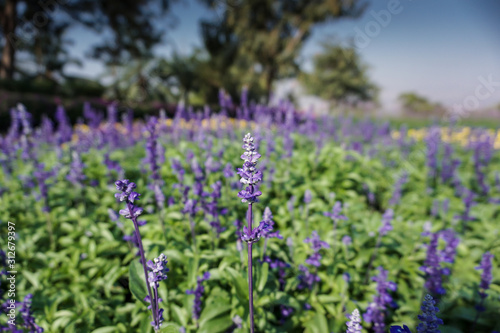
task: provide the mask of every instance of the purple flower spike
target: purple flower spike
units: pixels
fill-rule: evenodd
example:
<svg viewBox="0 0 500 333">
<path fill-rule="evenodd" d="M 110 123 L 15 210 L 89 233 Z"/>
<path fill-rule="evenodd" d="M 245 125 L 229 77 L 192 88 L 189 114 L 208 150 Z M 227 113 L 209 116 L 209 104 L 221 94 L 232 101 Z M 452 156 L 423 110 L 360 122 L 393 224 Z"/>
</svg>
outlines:
<svg viewBox="0 0 500 333">
<path fill-rule="evenodd" d="M 272 231 L 272 226 L 271 226 L 264 221 L 262 221 L 257 228 L 255 228 L 250 232 L 246 225 L 243 227 L 243 231 L 241 239 L 246 242 L 249 243 L 254 243 L 260 240 L 261 237 L 266 234 Z"/>
<path fill-rule="evenodd" d="M 240 182 L 244 184 L 248 185 L 245 190 L 238 192 L 238 197 L 242 199 L 242 202 L 247 202 L 251 203 L 258 202 L 258 198 L 262 193 L 255 188 L 256 184 L 262 180 L 262 173 L 256 169 L 256 165 L 258 160 L 261 156 L 256 150 L 254 143 L 254 139 L 249 133 L 243 138 L 244 144 L 242 148 L 246 150 L 241 157 L 245 162 L 242 169 L 238 168 L 238 173 L 241 177 Z"/>
<path fill-rule="evenodd" d="M 392 209 L 387 209 L 382 217 L 382 225 L 380 229 L 379 228 L 379 232 L 381 236 L 385 236 L 389 231 L 393 230 L 391 223 L 394 216 L 394 213 Z"/>
<path fill-rule="evenodd" d="M 35 318 L 32 316 L 31 307 L 33 295 L 29 294 L 24 298 L 24 302 L 21 303 L 21 307 L 19 311 L 24 322 L 23 326 L 29 330 L 29 332 L 37 333 L 41 333 L 45 330 L 39 326 L 35 323 Z M 14 332 L 22 332 L 22 330 L 17 331 L 17 330 Z"/>
<path fill-rule="evenodd" d="M 348 220 L 347 216 L 341 215 L 342 209 L 342 204 L 340 201 L 336 201 L 333 208 L 331 212 L 324 212 L 323 215 L 329 217 L 333 220 L 335 221 L 338 220 Z"/>
<path fill-rule="evenodd" d="M 492 280 L 492 264 L 493 254 L 487 252 L 483 255 L 480 266 L 476 267 L 476 269 L 482 269 L 483 271 L 481 278 L 480 289 L 479 293 L 481 298 L 483 299 L 487 297 L 486 290 L 488 290 L 490 284 Z"/>
<path fill-rule="evenodd" d="M 404 327 L 398 326 L 391 326 L 390 329 L 390 333 L 412 333 L 408 326 L 404 325 L 402 326 Z"/>
<path fill-rule="evenodd" d="M 308 188 L 305 192 L 304 197 L 304 202 L 305 204 L 309 204 L 312 200 L 312 194 L 310 190 Z"/>
<path fill-rule="evenodd" d="M 426 273 L 426 279 L 425 286 L 431 293 L 440 295 L 445 294 L 445 290 L 442 285 L 442 275 L 449 275 L 449 270 L 442 268 L 440 264 L 440 257 L 437 250 L 439 238 L 439 234 L 437 233 L 431 235 L 431 239 L 427 249 L 427 257 L 423 266 L 419 269 Z"/>
<path fill-rule="evenodd" d="M 191 294 L 195 295 L 195 299 L 193 305 L 193 317 L 196 322 L 199 318 L 202 310 L 202 303 L 201 299 L 203 295 L 205 290 L 203 285 L 202 284 L 202 283 L 210 278 L 210 276 L 209 272 L 205 272 L 202 276 L 197 278 L 197 285 L 195 289 L 191 289 L 186 291 L 186 294 L 192 295 Z"/>
<path fill-rule="evenodd" d="M 310 238 L 306 238 L 304 241 L 304 243 L 311 243 L 311 249 L 316 252 L 317 252 L 322 248 L 328 248 L 330 247 L 329 244 L 321 240 L 317 232 L 318 231 L 313 231 Z"/>
<path fill-rule="evenodd" d="M 342 243 L 346 246 L 348 246 L 352 244 L 352 238 L 350 236 L 346 235 L 342 237 Z"/>
<path fill-rule="evenodd" d="M 134 191 L 136 184 L 126 179 L 115 181 L 116 189 L 122 193 L 115 193 L 116 198 L 126 203 L 126 208 L 119 211 L 119 213 L 132 221 L 134 225 L 134 231 L 133 238 L 129 237 L 127 240 L 137 243 L 139 249 L 140 261 L 143 267 L 148 295 L 144 300 L 150 303 L 149 310 L 151 308 L 153 320 L 151 323 L 157 332 L 163 320 L 163 309 L 159 309 L 158 284 L 159 281 L 166 279 L 168 270 L 165 266 L 167 262 L 165 255 L 161 255 L 152 262 L 150 261 L 146 263 L 145 255 L 141 236 L 139 230 L 139 225 L 144 225 L 144 223 L 137 220 L 137 218 L 143 211 L 143 209 L 134 205 L 134 201 L 138 200 L 140 195 Z"/>
<path fill-rule="evenodd" d="M 423 305 L 421 306 L 422 314 L 418 315 L 418 319 L 422 322 L 417 325 L 417 333 L 440 333 L 438 326 L 443 324 L 443 321 L 439 318 L 437 318 L 436 313 L 440 310 L 435 305 L 434 299 L 428 294 L 424 297 Z"/>
<path fill-rule="evenodd" d="M 148 295 L 145 299 L 150 304 L 147 309 L 152 309 L 152 302 L 154 305 L 155 316 L 153 318 L 157 317 L 151 323 L 155 330 L 160 330 L 163 320 L 163 315 L 164 309 L 160 308 L 159 304 L 162 300 L 158 295 L 159 282 L 167 279 L 167 272 L 170 270 L 165 266 L 168 262 L 166 257 L 163 253 L 157 258 L 152 261 L 151 260 L 147 262 L 149 284 L 153 291 L 153 302 Z"/>
<path fill-rule="evenodd" d="M 373 324 L 373 330 L 377 333 L 385 333 L 385 321 L 387 305 L 395 306 L 391 296 L 389 295 L 388 291 L 394 291 L 397 289 L 397 285 L 393 282 L 387 281 L 388 275 L 388 271 L 383 269 L 382 267 L 379 267 L 379 275 L 371 279 L 377 282 L 377 293 L 374 297 L 373 301 L 369 305 L 366 312 L 363 317 L 365 321 Z"/>
</svg>

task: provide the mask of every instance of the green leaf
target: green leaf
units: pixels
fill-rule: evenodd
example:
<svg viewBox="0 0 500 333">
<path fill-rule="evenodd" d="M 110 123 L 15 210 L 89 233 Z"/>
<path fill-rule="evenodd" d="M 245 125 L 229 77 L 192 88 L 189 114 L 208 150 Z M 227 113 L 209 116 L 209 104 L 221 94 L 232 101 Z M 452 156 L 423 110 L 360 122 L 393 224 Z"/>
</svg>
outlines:
<svg viewBox="0 0 500 333">
<path fill-rule="evenodd" d="M 233 323 L 230 317 L 231 316 L 221 316 L 223 317 L 218 317 L 214 319 L 204 323 L 205 324 L 201 325 L 197 333 L 215 333 L 224 332 L 230 327 L 234 324 Z"/>
<path fill-rule="evenodd" d="M 109 333 L 118 332 L 118 328 L 115 326 L 105 326 L 92 331 L 91 333 Z"/>
<path fill-rule="evenodd" d="M 227 274 L 229 278 L 232 282 L 236 290 L 236 293 L 240 301 L 246 302 L 248 299 L 248 283 L 245 278 L 243 278 L 239 272 L 234 269 L 230 267 L 226 267 L 225 270 L 228 274 Z"/>
<path fill-rule="evenodd" d="M 307 323 L 307 327 L 311 330 L 311 333 L 322 333 L 329 332 L 328 327 L 328 325 L 325 316 L 319 313 L 315 313 L 317 314 Z"/>
<path fill-rule="evenodd" d="M 268 264 L 267 262 L 262 265 L 261 266 L 259 279 L 257 289 L 260 293 L 263 290 L 268 279 L 269 269 L 269 262 Z"/>
<path fill-rule="evenodd" d="M 211 319 L 221 315 L 226 312 L 230 311 L 232 307 L 228 304 L 225 302 L 216 302 L 218 303 L 213 303 L 206 306 L 205 307 L 200 316 L 199 322 L 200 326 L 202 326 L 208 321 Z"/>
<path fill-rule="evenodd" d="M 178 333 L 180 328 L 177 324 L 173 323 L 166 323 L 162 324 L 160 331 L 160 333 Z"/>
<path fill-rule="evenodd" d="M 38 279 L 39 274 L 35 274 L 27 271 L 25 269 L 22 274 L 26 279 L 27 280 L 32 284 L 35 289 L 38 289 L 39 287 L 39 277 Z"/>
<path fill-rule="evenodd" d="M 148 294 L 146 286 L 146 282 L 144 274 L 144 269 L 139 260 L 135 260 L 130 263 L 129 269 L 129 286 L 130 290 L 135 297 L 145 305 L 148 303 L 144 299 Z"/>
</svg>

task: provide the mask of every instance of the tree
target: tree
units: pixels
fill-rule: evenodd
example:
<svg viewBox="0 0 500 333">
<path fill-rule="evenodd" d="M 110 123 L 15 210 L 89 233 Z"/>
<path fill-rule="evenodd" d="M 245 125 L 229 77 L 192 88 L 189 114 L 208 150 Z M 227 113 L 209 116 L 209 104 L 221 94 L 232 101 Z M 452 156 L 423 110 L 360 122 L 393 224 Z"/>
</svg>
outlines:
<svg viewBox="0 0 500 333">
<path fill-rule="evenodd" d="M 273 82 L 279 77 L 288 76 L 298 73 L 296 59 L 303 44 L 310 36 L 312 27 L 316 24 L 342 17 L 358 17 L 363 11 L 365 6 L 359 4 L 359 0 L 208 0 L 203 1 L 220 10 L 222 8 L 225 14 L 223 19 L 239 39 L 240 45 L 240 53 L 250 58 L 253 63 L 258 65 L 258 71 L 263 79 L 266 92 L 268 99 L 271 93 Z"/>
<path fill-rule="evenodd" d="M 4 37 L 4 42 L 0 64 L 0 79 L 12 78 L 14 73 L 15 51 L 15 46 L 12 40 L 17 26 L 17 8 L 18 0 L 6 0 L 0 2 L 0 12 L 1 32 Z"/>
<path fill-rule="evenodd" d="M 170 60 L 160 59 L 153 69 L 152 74 L 159 78 L 164 85 L 169 88 L 170 92 L 178 92 L 174 94 L 177 100 L 182 100 L 185 106 L 189 104 L 189 94 L 199 86 L 199 72 L 200 61 L 198 57 L 198 51 L 193 54 L 188 56 L 184 56 L 174 53 Z"/>
<path fill-rule="evenodd" d="M 399 95 L 398 99 L 402 105 L 403 109 L 407 112 L 419 114 L 427 114 L 439 110 L 441 111 L 444 108 L 438 103 L 434 103 L 430 101 L 426 98 L 413 92 L 404 92 Z"/>
<path fill-rule="evenodd" d="M 47 66 L 46 74 L 56 70 L 62 70 L 65 61 L 68 60 L 65 45 L 67 41 L 62 38 L 66 29 L 75 24 L 81 24 L 88 29 L 101 33 L 104 38 L 92 47 L 91 56 L 102 61 L 111 66 L 117 66 L 140 58 L 151 57 L 153 47 L 161 42 L 165 32 L 161 24 L 166 23 L 165 16 L 169 11 L 171 0 L 133 0 L 111 1 L 99 0 L 45 1 L 9 0 L 0 0 L 0 16 L 1 28 L 0 33 L 4 38 L 0 69 L 0 78 L 12 79 L 15 71 L 16 61 L 16 50 L 21 49 L 27 51 L 34 57 L 37 64 Z"/>
<path fill-rule="evenodd" d="M 377 97 L 379 89 L 374 83 L 369 80 L 367 73 L 367 66 L 363 64 L 359 55 L 354 47 L 343 47 L 339 45 L 326 42 L 322 44 L 323 51 L 315 56 L 313 60 L 313 64 L 314 68 L 312 73 L 304 73 L 300 76 L 300 80 L 303 84 L 308 92 L 335 103 L 340 104 L 354 105 L 360 102 L 369 101 L 375 101 Z"/>
</svg>

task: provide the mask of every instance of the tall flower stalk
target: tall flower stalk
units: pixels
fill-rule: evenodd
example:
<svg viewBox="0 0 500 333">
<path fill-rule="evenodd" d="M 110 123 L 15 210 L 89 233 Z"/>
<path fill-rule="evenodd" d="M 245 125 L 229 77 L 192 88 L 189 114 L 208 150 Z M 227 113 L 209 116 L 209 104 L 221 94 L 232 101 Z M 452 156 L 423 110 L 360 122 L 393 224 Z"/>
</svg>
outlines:
<svg viewBox="0 0 500 333">
<path fill-rule="evenodd" d="M 373 263 L 376 257 L 378 250 L 381 245 L 382 237 L 386 235 L 387 233 L 393 229 L 391 224 L 392 220 L 394 217 L 394 213 L 393 209 L 387 209 L 383 215 L 382 218 L 382 225 L 379 229 L 379 233 L 376 244 L 368 265 L 367 271 L 365 278 L 365 284 L 368 283 L 370 271 L 371 271 Z"/>
<path fill-rule="evenodd" d="M 162 311 L 159 307 L 158 286 L 157 282 L 166 279 L 166 272 L 169 270 L 165 268 L 166 261 L 166 257 L 163 255 L 155 259 L 154 264 L 152 261 L 146 262 L 145 254 L 139 229 L 140 224 L 137 219 L 143 213 L 143 208 L 139 207 L 134 204 L 134 201 L 139 200 L 140 194 L 134 191 L 136 184 L 126 179 L 115 181 L 116 189 L 122 193 L 116 193 L 115 197 L 121 201 L 125 201 L 126 205 L 126 208 L 119 211 L 120 214 L 126 218 L 132 220 L 135 230 L 135 235 L 137 240 L 141 262 L 144 272 L 147 287 L 148 295 L 144 300 L 151 304 L 147 309 L 151 309 L 153 318 L 152 325 L 157 332 L 160 328 L 162 320 Z M 152 289 L 153 287 L 154 295 Z"/>
<path fill-rule="evenodd" d="M 254 333 L 253 288 L 252 265 L 252 245 L 260 239 L 263 234 L 272 230 L 272 227 L 263 220 L 256 229 L 253 228 L 252 213 L 252 204 L 258 202 L 258 197 L 262 194 L 256 187 L 257 183 L 262 180 L 262 172 L 256 169 L 257 160 L 262 156 L 256 150 L 254 143 L 254 139 L 248 132 L 243 139 L 244 143 L 242 147 L 246 151 L 240 156 L 244 161 L 243 168 L 238 168 L 238 173 L 241 177 L 240 182 L 246 185 L 246 188 L 238 193 L 238 197 L 241 198 L 243 203 L 248 203 L 247 216 L 248 227 L 246 226 L 243 227 L 242 240 L 248 243 L 248 274 L 249 296 L 250 333 Z"/>
<path fill-rule="evenodd" d="M 483 270 L 481 277 L 481 280 L 479 293 L 481 300 L 478 306 L 476 306 L 477 313 L 471 331 L 474 332 L 476 325 L 481 313 L 485 311 L 484 302 L 488 295 L 486 292 L 488 290 L 493 277 L 492 276 L 492 260 L 494 256 L 490 252 L 486 252 L 483 256 L 480 264 L 481 265 L 475 268 L 479 270 L 479 269 Z"/>
</svg>

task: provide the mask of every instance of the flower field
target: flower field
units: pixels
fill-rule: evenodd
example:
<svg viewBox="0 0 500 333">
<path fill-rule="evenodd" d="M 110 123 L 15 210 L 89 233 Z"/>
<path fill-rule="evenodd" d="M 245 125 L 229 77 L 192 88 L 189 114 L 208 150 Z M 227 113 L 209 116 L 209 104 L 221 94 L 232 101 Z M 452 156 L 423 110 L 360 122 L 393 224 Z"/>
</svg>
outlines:
<svg viewBox="0 0 500 333">
<path fill-rule="evenodd" d="M 377 121 L 340 116 L 322 116 L 299 112 L 286 102 L 274 107 L 247 103 L 237 106 L 223 100 L 221 112 L 193 111 L 179 106 L 173 120 L 162 114 L 142 121 L 111 106 L 105 115 L 86 104 L 82 121 L 72 127 L 63 108 L 58 108 L 54 122 L 45 116 L 40 126 L 33 129 L 29 112 L 21 105 L 11 111 L 11 128 L 0 137 L 0 178 L 1 310 L 0 325 L 8 332 L 202 332 L 310 332 L 500 332 L 500 271 L 498 267 L 500 256 L 500 137 L 498 131 L 466 127 L 459 124 L 410 130 Z M 16 267 L 14 307 L 10 301 L 12 267 Z M 236 118 L 226 117 L 227 111 L 236 112 Z M 15 311 L 15 325 L 7 323 Z"/>
</svg>

